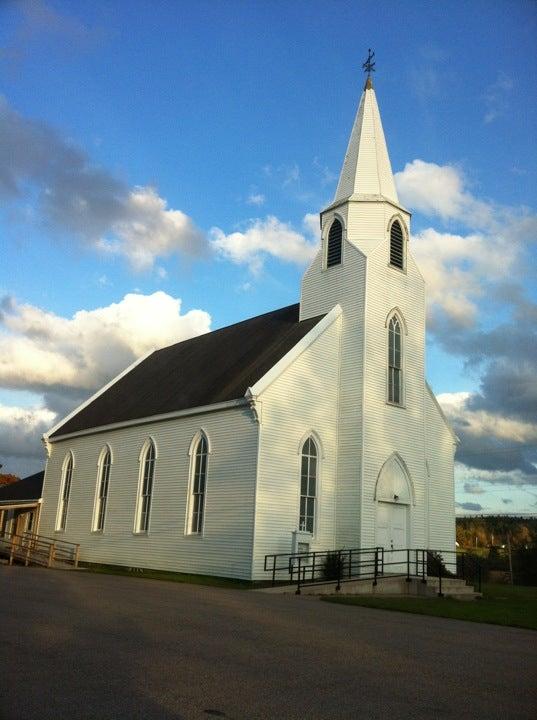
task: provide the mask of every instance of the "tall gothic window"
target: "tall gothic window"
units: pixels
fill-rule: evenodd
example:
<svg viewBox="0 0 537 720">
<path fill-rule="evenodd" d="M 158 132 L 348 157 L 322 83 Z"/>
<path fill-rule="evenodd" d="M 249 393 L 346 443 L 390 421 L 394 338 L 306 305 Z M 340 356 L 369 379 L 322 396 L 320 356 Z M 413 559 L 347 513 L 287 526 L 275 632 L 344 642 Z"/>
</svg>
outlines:
<svg viewBox="0 0 537 720">
<path fill-rule="evenodd" d="M 390 264 L 400 269 L 404 269 L 404 239 L 402 227 L 399 221 L 395 220 L 391 225 L 390 234 Z"/>
<path fill-rule="evenodd" d="M 342 236 L 343 230 L 341 222 L 336 218 L 332 223 L 328 234 L 327 251 L 326 262 L 327 268 L 341 263 L 342 253 Z"/>
<path fill-rule="evenodd" d="M 195 449 L 192 470 L 190 507 L 189 528 L 189 532 L 193 534 L 200 534 L 203 528 L 205 497 L 207 474 L 208 446 L 207 440 L 203 432 L 200 436 Z"/>
<path fill-rule="evenodd" d="M 401 325 L 399 319 L 394 315 L 390 320 L 389 324 L 388 341 L 388 401 L 397 404 L 402 404 L 402 340 Z"/>
<path fill-rule="evenodd" d="M 101 459 L 99 464 L 99 468 L 97 486 L 97 493 L 94 520 L 94 525 L 93 529 L 96 531 L 103 531 L 106 511 L 111 465 L 111 453 L 110 449 L 107 445 L 101 454 Z"/>
<path fill-rule="evenodd" d="M 156 454 L 153 441 L 150 439 L 141 458 L 141 478 L 138 502 L 138 513 L 137 518 L 136 531 L 140 533 L 148 533 L 153 488 L 153 484 Z"/>
<path fill-rule="evenodd" d="M 73 469 L 73 456 L 70 451 L 64 463 L 61 490 L 57 517 L 56 530 L 65 530 L 70 495 Z"/>
<path fill-rule="evenodd" d="M 305 442 L 302 448 L 301 459 L 301 483 L 300 506 L 299 529 L 313 534 L 315 525 L 316 500 L 317 494 L 317 466 L 318 457 L 317 448 L 313 438 L 309 437 Z"/>
</svg>

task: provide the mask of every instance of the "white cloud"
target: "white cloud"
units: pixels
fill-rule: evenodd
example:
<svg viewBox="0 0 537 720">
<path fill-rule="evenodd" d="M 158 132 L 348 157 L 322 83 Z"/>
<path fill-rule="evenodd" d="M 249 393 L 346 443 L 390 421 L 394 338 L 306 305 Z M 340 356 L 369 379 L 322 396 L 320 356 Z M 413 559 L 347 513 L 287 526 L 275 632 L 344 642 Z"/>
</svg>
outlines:
<svg viewBox="0 0 537 720">
<path fill-rule="evenodd" d="M 459 220 L 481 228 L 490 226 L 493 219 L 493 210 L 490 205 L 475 198 L 466 188 L 467 181 L 461 169 L 451 165 L 442 166 L 417 159 L 411 162 L 406 164 L 404 169 L 394 175 L 397 188 L 402 203 L 427 215 L 436 215 L 445 220 Z"/>
<path fill-rule="evenodd" d="M 537 443 L 537 425 L 533 423 L 510 418 L 503 415 L 493 413 L 482 410 L 472 410 L 469 405 L 472 398 L 472 393 L 466 392 L 444 393 L 437 396 L 439 402 L 449 420 L 456 426 L 464 427 L 465 434 L 480 438 L 494 439 L 509 443 Z"/>
<path fill-rule="evenodd" d="M 157 258 L 167 257 L 174 253 L 182 253 L 193 256 L 202 254 L 205 243 L 204 236 L 187 215 L 179 210 L 168 209 L 166 200 L 160 197 L 154 189 L 149 187 L 136 187 L 129 195 L 126 205 L 124 218 L 112 224 L 109 235 L 96 241 L 96 246 L 103 251 L 124 256 L 135 270 L 140 271 L 151 269 Z"/>
<path fill-rule="evenodd" d="M 287 168 L 283 168 L 284 175 L 284 179 L 281 187 L 286 187 L 293 183 L 298 181 L 300 177 L 300 171 L 299 167 L 296 163 L 292 166 Z"/>
<path fill-rule="evenodd" d="M 500 470 L 488 470 L 479 468 L 471 467 L 456 461 L 455 468 L 455 477 L 458 485 L 463 486 L 467 483 L 482 483 L 486 485 L 491 485 L 503 487 L 504 491 L 515 488 L 523 490 L 528 493 L 527 488 L 534 486 L 537 482 L 536 477 L 528 477 L 528 475 L 518 470 L 512 470 L 508 471 Z M 483 492 L 487 493 L 490 489 L 485 488 Z"/>
<path fill-rule="evenodd" d="M 427 294 L 432 310 L 440 309 L 456 324 L 462 327 L 468 327 L 474 324 L 478 311 L 477 302 L 486 292 L 491 283 L 509 279 L 519 259 L 520 247 L 502 235 L 488 235 L 481 233 L 470 234 L 466 236 L 440 232 L 430 227 L 412 237 L 411 244 L 412 253 L 427 283 Z"/>
<path fill-rule="evenodd" d="M 102 308 L 79 311 L 68 319 L 31 305 L 8 304 L 3 315 L 4 332 L 0 336 L 0 386 L 43 392 L 47 390 L 72 391 L 92 391 L 103 385 L 135 359 L 149 351 L 209 331 L 211 318 L 207 311 L 191 310 L 181 315 L 181 300 L 162 292 L 156 292 L 151 295 L 127 294 L 121 301 Z"/>
<path fill-rule="evenodd" d="M 40 440 L 42 434 L 52 426 L 56 418 L 55 413 L 43 407 L 27 408 L 0 405 L 0 455 L 3 459 L 7 457 L 12 458 L 42 458 L 43 450 Z"/>
<path fill-rule="evenodd" d="M 316 236 L 308 238 L 274 216 L 269 216 L 264 219 L 254 219 L 244 232 L 237 231 L 227 235 L 219 228 L 215 227 L 210 230 L 211 244 L 216 253 L 237 264 L 246 264 L 254 275 L 261 271 L 266 256 L 270 256 L 302 266 L 308 263 L 315 256 L 318 246 L 318 240 Z M 312 226 L 311 216 L 307 215 L 304 220 L 306 233 L 310 235 Z"/>
<path fill-rule="evenodd" d="M 412 209 L 431 216 L 436 216 L 447 222 L 456 222 L 472 229 L 466 234 L 443 232 L 429 227 L 412 237 L 411 250 L 427 282 L 428 295 L 433 311 L 441 309 L 451 321 L 462 327 L 470 327 L 476 321 L 479 300 L 490 288 L 491 284 L 512 281 L 521 263 L 525 250 L 537 235 L 537 218 L 528 209 L 502 206 L 477 199 L 467 188 L 467 181 L 461 169 L 451 165 L 442 166 L 416 159 L 394 176 L 402 202 Z"/>
<path fill-rule="evenodd" d="M 338 179 L 338 175 L 332 171 L 325 165 L 321 163 L 318 157 L 314 157 L 313 163 L 313 167 L 319 172 L 321 185 L 324 186 L 334 184 Z"/>
<path fill-rule="evenodd" d="M 168 273 L 165 267 L 159 266 L 160 267 L 156 267 L 156 272 L 157 276 L 160 280 L 164 280 L 168 278 Z"/>
<path fill-rule="evenodd" d="M 251 193 L 248 197 L 246 202 L 251 205 L 260 206 L 264 204 L 266 200 L 265 195 L 261 193 Z"/>
<path fill-rule="evenodd" d="M 486 492 L 483 488 L 479 483 L 471 482 L 466 482 L 464 485 L 464 492 L 468 494 L 483 494 Z"/>
<path fill-rule="evenodd" d="M 502 71 L 500 71 L 495 82 L 488 87 L 484 95 L 484 99 L 486 110 L 483 120 L 487 124 L 492 122 L 506 112 L 509 104 L 508 100 L 509 94 L 514 86 L 513 80 Z"/>
<path fill-rule="evenodd" d="M 315 213 L 309 213 L 304 216 L 303 220 L 303 224 L 306 229 L 306 231 L 319 245 L 321 238 L 321 231 L 320 226 L 319 215 Z"/>
<path fill-rule="evenodd" d="M 152 268 L 157 258 L 177 253 L 192 256 L 203 255 L 207 250 L 207 239 L 186 214 L 179 210 L 169 208 L 166 201 L 151 187 L 130 187 L 107 170 L 94 165 L 86 152 L 64 138 L 51 126 L 24 117 L 11 107 L 6 99 L 0 95 L 0 157 L 10 158 L 0 166 L 0 192 L 5 202 L 10 200 L 16 205 L 23 198 L 31 211 L 26 218 L 43 225 L 47 232 L 79 241 L 87 246 L 124 257 L 135 270 L 147 270 Z"/>
</svg>

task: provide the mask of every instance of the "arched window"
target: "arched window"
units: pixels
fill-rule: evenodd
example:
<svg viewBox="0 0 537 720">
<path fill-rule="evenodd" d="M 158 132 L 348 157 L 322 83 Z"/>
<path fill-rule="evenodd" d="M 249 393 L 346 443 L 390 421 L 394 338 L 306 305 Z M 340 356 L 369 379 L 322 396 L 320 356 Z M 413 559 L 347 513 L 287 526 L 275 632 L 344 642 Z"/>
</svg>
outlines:
<svg viewBox="0 0 537 720">
<path fill-rule="evenodd" d="M 400 221 L 396 220 L 391 224 L 390 235 L 390 264 L 400 269 L 404 269 L 404 236 Z"/>
<path fill-rule="evenodd" d="M 207 438 L 202 432 L 196 445 L 193 456 L 190 507 L 189 532 L 193 534 L 198 534 L 202 532 L 203 528 L 205 496 L 207 476 L 208 448 Z"/>
<path fill-rule="evenodd" d="M 401 323 L 395 314 L 389 321 L 388 340 L 388 401 L 397 404 L 402 404 L 402 340 Z"/>
<path fill-rule="evenodd" d="M 312 437 L 309 437 L 305 442 L 302 448 L 301 457 L 301 483 L 300 506 L 299 529 L 313 534 L 315 526 L 315 520 L 317 489 L 317 467 L 318 456 L 317 447 Z"/>
<path fill-rule="evenodd" d="M 138 515 L 136 531 L 142 533 L 148 532 L 152 495 L 156 453 L 153 441 L 149 439 L 141 458 L 141 474 L 140 491 L 138 502 Z"/>
<path fill-rule="evenodd" d="M 331 225 L 328 236 L 326 262 L 327 268 L 341 263 L 342 251 L 342 236 L 343 230 L 341 222 L 336 218 Z"/>
<path fill-rule="evenodd" d="M 69 453 L 64 461 L 60 496 L 57 517 L 56 530 L 64 531 L 65 529 L 70 495 L 74 461 L 72 453 L 70 451 Z"/>
<path fill-rule="evenodd" d="M 111 453 L 110 449 L 107 445 L 101 454 L 101 458 L 99 463 L 99 467 L 97 485 L 97 493 L 94 518 L 94 531 L 102 531 L 104 527 L 110 475 L 111 467 Z"/>
</svg>

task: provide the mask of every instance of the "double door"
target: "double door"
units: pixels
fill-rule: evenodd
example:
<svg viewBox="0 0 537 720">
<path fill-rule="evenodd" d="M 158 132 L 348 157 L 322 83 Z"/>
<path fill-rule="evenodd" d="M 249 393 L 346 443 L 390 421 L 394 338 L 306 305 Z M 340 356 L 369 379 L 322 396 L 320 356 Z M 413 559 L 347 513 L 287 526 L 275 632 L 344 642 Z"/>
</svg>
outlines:
<svg viewBox="0 0 537 720">
<path fill-rule="evenodd" d="M 399 504 L 379 501 L 377 505 L 376 540 L 376 545 L 384 548 L 384 574 L 406 572 L 406 554 L 402 551 L 408 548 L 408 506 Z"/>
</svg>

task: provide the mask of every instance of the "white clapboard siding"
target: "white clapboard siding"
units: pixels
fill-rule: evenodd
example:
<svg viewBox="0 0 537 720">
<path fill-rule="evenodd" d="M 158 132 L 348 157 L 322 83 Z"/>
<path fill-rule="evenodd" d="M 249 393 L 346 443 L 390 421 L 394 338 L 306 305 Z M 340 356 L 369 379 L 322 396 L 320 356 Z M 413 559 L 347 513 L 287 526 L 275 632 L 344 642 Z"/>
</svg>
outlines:
<svg viewBox="0 0 537 720">
<path fill-rule="evenodd" d="M 428 487 L 427 444 L 435 441 L 427 436 L 425 365 L 425 289 L 423 279 L 407 247 L 405 271 L 395 269 L 389 265 L 389 223 L 396 216 L 403 222 L 408 234 L 410 215 L 392 202 L 351 200 L 322 214 L 322 249 L 304 276 L 301 303 L 301 316 L 307 318 L 326 311 L 338 301 L 343 310 L 338 423 L 338 447 L 336 545 L 369 547 L 377 543 L 375 486 L 383 464 L 395 451 L 403 460 L 411 479 L 413 500 L 409 515 L 409 545 L 423 548 L 428 542 L 429 526 L 427 511 Z M 406 326 L 404 338 L 404 408 L 387 404 L 387 316 L 396 307 Z M 326 240 L 331 223 L 336 216 L 345 224 L 342 265 L 327 269 L 323 269 L 323 255 L 326 251 Z M 448 483 L 448 492 L 453 492 L 453 481 L 443 475 L 443 481 Z M 452 460 L 447 454 L 446 467 L 452 467 Z"/>
<path fill-rule="evenodd" d="M 429 527 L 428 547 L 432 549 L 455 550 L 455 508 L 454 485 L 454 466 L 453 459 L 456 446 L 456 441 L 440 412 L 431 392 L 427 391 L 425 395 L 426 414 L 427 460 L 429 479 L 428 503 Z"/>
<path fill-rule="evenodd" d="M 311 317 L 323 312 L 327 312 L 338 302 L 342 308 L 342 322 L 339 379 L 338 418 L 337 490 L 336 511 L 337 518 L 335 543 L 337 547 L 358 547 L 360 542 L 361 465 L 362 443 L 362 388 L 366 258 L 350 241 L 344 241 L 342 264 L 327 269 L 323 268 L 324 243 L 330 226 L 335 216 L 344 219 L 345 215 L 340 207 L 336 213 L 332 212 L 323 214 L 323 248 L 305 274 L 302 285 L 301 314 L 303 318 Z"/>
<path fill-rule="evenodd" d="M 311 545 L 312 550 L 333 548 L 335 540 L 335 509 L 337 437 L 338 374 L 341 328 L 341 315 L 259 396 L 262 405 L 262 416 L 260 430 L 259 464 L 256 504 L 254 567 L 253 578 L 268 579 L 262 570 L 265 554 L 291 552 L 292 534 L 299 526 L 300 468 L 302 443 L 312 432 L 320 447 L 316 526 Z"/>
<path fill-rule="evenodd" d="M 403 460 L 411 477 L 415 503 L 410 509 L 410 523 L 409 542 L 412 547 L 424 547 L 426 532 L 425 501 L 425 434 L 424 400 L 425 304 L 424 283 L 410 255 L 407 256 L 406 271 L 402 272 L 389 266 L 389 239 L 387 238 L 368 257 L 366 334 L 364 392 L 364 450 L 362 524 L 362 545 L 369 546 L 376 544 L 375 522 L 376 518 L 375 487 L 381 469 L 386 460 L 396 451 Z M 388 331 L 386 325 L 388 314 L 397 307 L 408 331 L 403 334 L 403 376 L 404 398 L 403 408 L 387 403 Z"/>
<path fill-rule="evenodd" d="M 46 471 L 40 533 L 80 544 L 83 561 L 249 579 L 251 570 L 258 427 L 249 408 L 243 407 L 130 427 L 54 442 Z M 210 446 L 203 536 L 184 534 L 190 474 L 190 446 L 193 437 L 201 428 L 207 433 Z M 149 531 L 147 535 L 133 534 L 139 476 L 139 455 L 143 444 L 150 435 L 154 439 L 157 451 Z M 111 446 L 113 456 L 104 533 L 91 532 L 96 487 L 98 457 L 106 442 Z M 63 460 L 70 450 L 74 453 L 75 463 L 65 532 L 54 533 Z"/>
</svg>

